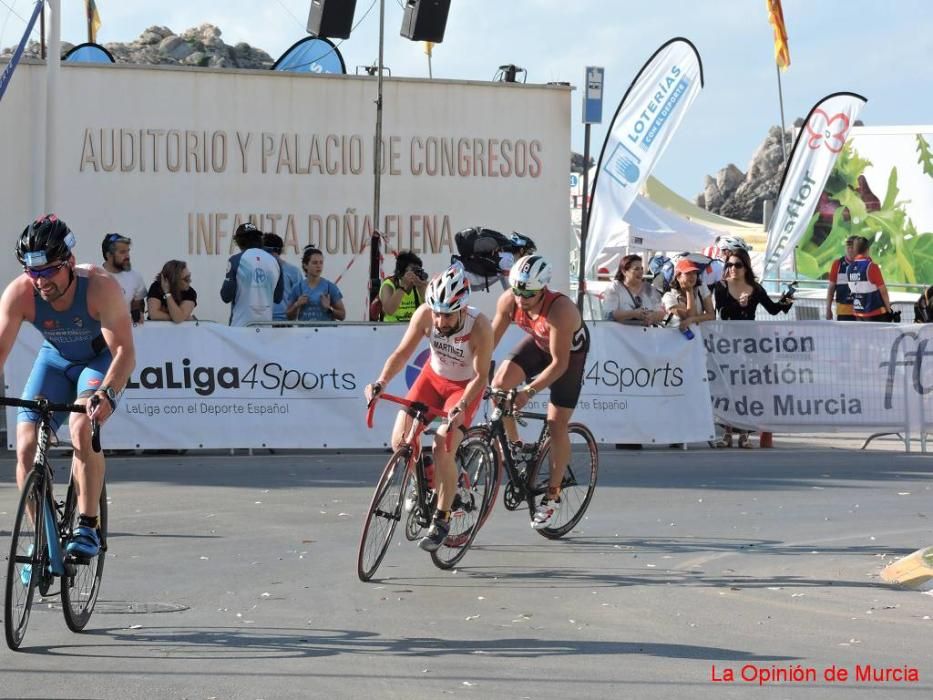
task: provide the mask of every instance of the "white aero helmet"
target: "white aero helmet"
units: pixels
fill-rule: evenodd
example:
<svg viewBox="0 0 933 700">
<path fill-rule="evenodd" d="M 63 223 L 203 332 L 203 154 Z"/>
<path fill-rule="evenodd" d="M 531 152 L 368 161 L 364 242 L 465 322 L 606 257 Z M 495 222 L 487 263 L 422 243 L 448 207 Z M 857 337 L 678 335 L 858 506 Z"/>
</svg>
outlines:
<svg viewBox="0 0 933 700">
<path fill-rule="evenodd" d="M 431 280 L 426 289 L 425 300 L 433 311 L 439 313 L 452 313 L 465 307 L 470 296 L 470 285 L 464 274 L 463 266 L 455 263 L 442 273 Z"/>
<path fill-rule="evenodd" d="M 747 252 L 751 252 L 752 248 L 744 239 L 738 236 L 724 235 L 717 239 L 716 244 L 721 251 L 730 251 L 743 250 Z"/>
<path fill-rule="evenodd" d="M 509 282 L 511 287 L 522 290 L 533 291 L 544 289 L 551 280 L 552 266 L 544 257 L 535 254 L 522 257 L 512 265 L 509 275 Z"/>
</svg>

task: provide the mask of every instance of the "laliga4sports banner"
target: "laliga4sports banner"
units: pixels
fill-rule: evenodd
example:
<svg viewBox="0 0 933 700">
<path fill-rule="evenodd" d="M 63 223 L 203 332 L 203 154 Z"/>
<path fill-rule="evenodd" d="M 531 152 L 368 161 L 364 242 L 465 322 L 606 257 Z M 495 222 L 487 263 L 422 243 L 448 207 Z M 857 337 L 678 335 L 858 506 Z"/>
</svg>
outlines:
<svg viewBox="0 0 933 700">
<path fill-rule="evenodd" d="M 615 114 L 601 152 L 595 178 L 585 246 L 583 265 L 592 266 L 611 235 L 623 225 L 623 219 L 641 187 L 668 144 L 703 85 L 703 76 L 701 59 L 694 45 L 687 39 L 675 38 L 662 45 L 641 69 L 623 97 Z"/>
<path fill-rule="evenodd" d="M 809 225 L 821 193 L 854 123 L 867 100 L 858 94 L 841 91 L 828 96 L 813 107 L 797 137 L 780 187 L 778 200 L 768 230 L 767 245 L 764 263 L 764 277 L 775 277 L 784 262 L 792 260 L 795 248 Z"/>
<path fill-rule="evenodd" d="M 319 448 L 382 448 L 387 446 L 398 407 L 386 401 L 376 407 L 374 430 L 366 429 L 363 387 L 374 380 L 406 330 L 405 324 L 342 324 L 335 326 L 283 328 L 232 328 L 215 323 L 179 324 L 150 322 L 134 329 L 137 363 L 115 413 L 102 429 L 103 446 L 116 449 Z M 713 428 L 703 344 L 698 337 L 690 342 L 673 329 L 639 329 L 612 323 L 591 325 L 591 349 L 587 358 L 582 392 L 573 420 L 585 423 L 600 442 L 670 443 L 703 441 L 712 438 Z M 42 340 L 35 328 L 24 324 L 5 368 L 6 395 L 20 396 Z M 423 342 L 387 388 L 390 393 L 405 396 L 430 354 Z M 500 363 L 524 334 L 515 326 L 509 328 L 493 355 Z M 544 391 L 529 402 L 528 412 L 546 412 L 550 392 Z M 542 422 L 529 420 L 522 434 L 528 439 L 536 439 Z M 15 409 L 7 409 L 8 425 L 15 425 Z M 68 441 L 68 427 L 58 431 L 63 444 Z M 9 430 L 8 441 L 15 439 L 15 430 Z M 474 421 L 483 421 L 483 409 Z"/>
</svg>

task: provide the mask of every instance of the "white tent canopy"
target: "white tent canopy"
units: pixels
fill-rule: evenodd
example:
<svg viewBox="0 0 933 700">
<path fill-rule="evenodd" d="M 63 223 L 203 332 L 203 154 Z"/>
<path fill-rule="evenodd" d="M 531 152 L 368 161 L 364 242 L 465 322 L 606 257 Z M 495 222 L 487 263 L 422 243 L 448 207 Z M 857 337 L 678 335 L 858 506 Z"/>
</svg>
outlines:
<svg viewBox="0 0 933 700">
<path fill-rule="evenodd" d="M 620 257 L 629 252 L 661 251 L 666 252 L 699 252 L 714 243 L 716 237 L 725 233 L 683 218 L 639 194 L 616 230 L 611 233 L 606 244 L 595 260 L 597 268 L 604 267 L 614 271 Z"/>
</svg>

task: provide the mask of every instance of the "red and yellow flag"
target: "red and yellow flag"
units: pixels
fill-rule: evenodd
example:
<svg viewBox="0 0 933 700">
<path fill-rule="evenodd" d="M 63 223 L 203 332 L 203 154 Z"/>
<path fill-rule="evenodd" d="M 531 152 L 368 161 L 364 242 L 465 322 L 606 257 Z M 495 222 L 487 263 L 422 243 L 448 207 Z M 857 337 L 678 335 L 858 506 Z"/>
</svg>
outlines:
<svg viewBox="0 0 933 700">
<path fill-rule="evenodd" d="M 95 0 L 85 0 L 87 24 L 88 28 L 88 41 L 92 43 L 96 43 L 96 34 L 101 25 L 101 20 L 97 9 Z"/>
<path fill-rule="evenodd" d="M 774 34 L 775 56 L 776 63 L 782 70 L 786 70 L 790 63 L 790 56 L 786 28 L 781 4 L 781 0 L 765 0 L 769 15 L 769 21 L 773 28 Z"/>
</svg>

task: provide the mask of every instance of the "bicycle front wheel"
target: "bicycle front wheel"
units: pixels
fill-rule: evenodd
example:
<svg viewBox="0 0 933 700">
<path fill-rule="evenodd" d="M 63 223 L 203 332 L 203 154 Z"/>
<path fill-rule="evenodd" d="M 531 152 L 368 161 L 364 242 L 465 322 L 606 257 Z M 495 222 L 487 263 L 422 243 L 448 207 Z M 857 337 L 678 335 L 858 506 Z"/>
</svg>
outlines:
<svg viewBox="0 0 933 700">
<path fill-rule="evenodd" d="M 394 533 L 395 527 L 401 518 L 404 493 L 402 488 L 408 469 L 408 458 L 404 450 L 398 449 L 389 460 L 379 480 L 368 512 L 364 522 L 358 553 L 358 576 L 362 582 L 369 581 L 383 560 Z"/>
<path fill-rule="evenodd" d="M 37 473 L 33 471 L 29 475 L 23 488 L 11 538 L 6 580 L 4 622 L 6 640 L 10 649 L 17 651 L 24 637 L 37 584 L 47 567 L 47 561 L 42 510 L 45 506 L 42 490 L 39 486 Z"/>
<path fill-rule="evenodd" d="M 458 451 L 458 465 L 461 461 L 462 454 L 464 463 L 470 459 L 468 453 L 474 450 L 474 446 L 479 450 L 478 454 L 482 455 L 484 447 L 488 452 L 486 458 L 491 460 L 491 482 L 487 491 L 480 523 L 481 528 L 493 511 L 502 479 L 503 467 L 498 445 L 487 425 L 479 425 L 470 428 L 466 433 Z"/>
<path fill-rule="evenodd" d="M 74 632 L 81 632 L 89 621 L 99 593 L 106 555 L 108 514 L 107 509 L 106 487 L 104 483 L 101 493 L 99 507 L 99 528 L 98 533 L 101 543 L 101 549 L 98 555 L 88 560 L 77 561 L 68 556 L 66 563 L 66 575 L 62 577 L 61 590 L 62 604 L 65 621 L 69 629 Z M 79 513 L 75 484 L 73 480 L 69 484 L 65 509 L 66 516 L 69 520 L 64 526 L 63 549 L 78 524 Z"/>
<path fill-rule="evenodd" d="M 450 532 L 440 547 L 430 555 L 434 564 L 442 569 L 449 569 L 456 565 L 465 555 L 476 536 L 488 511 L 487 506 L 492 500 L 495 473 L 498 467 L 494 452 L 488 442 L 478 437 L 467 436 L 459 447 L 456 456 L 456 462 L 458 469 L 458 486 L 452 511 Z"/>
<path fill-rule="evenodd" d="M 568 428 L 571 446 L 570 459 L 562 479 L 561 490 L 561 503 L 553 525 L 536 531 L 543 536 L 552 539 L 560 538 L 572 529 L 583 517 L 595 491 L 598 472 L 598 450 L 596 441 L 588 428 L 578 423 L 571 423 Z M 550 471 L 551 437 L 542 446 L 537 459 L 529 474 L 529 483 L 535 498 L 535 503 L 539 503 L 543 495 L 547 493 Z"/>
</svg>

